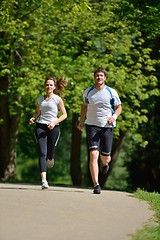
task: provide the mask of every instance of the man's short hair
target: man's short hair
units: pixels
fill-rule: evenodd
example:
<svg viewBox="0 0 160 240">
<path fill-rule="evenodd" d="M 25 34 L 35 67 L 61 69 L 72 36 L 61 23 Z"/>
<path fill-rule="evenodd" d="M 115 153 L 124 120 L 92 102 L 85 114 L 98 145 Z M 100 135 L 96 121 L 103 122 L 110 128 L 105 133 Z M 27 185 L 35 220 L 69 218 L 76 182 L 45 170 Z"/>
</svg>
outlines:
<svg viewBox="0 0 160 240">
<path fill-rule="evenodd" d="M 105 69 L 101 67 L 97 68 L 94 72 L 94 78 L 96 74 L 100 72 L 103 72 L 105 76 L 106 77 L 107 77 L 107 73 Z"/>
</svg>

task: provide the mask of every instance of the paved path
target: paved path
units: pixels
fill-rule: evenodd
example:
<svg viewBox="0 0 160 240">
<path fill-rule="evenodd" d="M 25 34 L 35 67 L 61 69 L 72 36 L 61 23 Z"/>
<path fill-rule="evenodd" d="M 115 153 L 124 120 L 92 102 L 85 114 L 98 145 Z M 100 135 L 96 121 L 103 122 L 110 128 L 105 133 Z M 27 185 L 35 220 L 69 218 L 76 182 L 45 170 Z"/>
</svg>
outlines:
<svg viewBox="0 0 160 240">
<path fill-rule="evenodd" d="M 98 195 L 94 195 L 90 189 L 85 189 L 62 187 L 56 187 L 52 186 L 49 190 L 42 191 L 40 187 L 36 185 L 12 184 L 8 184 L 0 183 L 0 240 L 82 240 L 127 240 L 131 239 L 130 234 L 134 233 L 146 223 L 154 216 L 154 212 L 151 211 L 147 203 L 134 198 L 131 194 L 123 192 L 113 191 L 102 191 L 102 194 Z"/>
</svg>

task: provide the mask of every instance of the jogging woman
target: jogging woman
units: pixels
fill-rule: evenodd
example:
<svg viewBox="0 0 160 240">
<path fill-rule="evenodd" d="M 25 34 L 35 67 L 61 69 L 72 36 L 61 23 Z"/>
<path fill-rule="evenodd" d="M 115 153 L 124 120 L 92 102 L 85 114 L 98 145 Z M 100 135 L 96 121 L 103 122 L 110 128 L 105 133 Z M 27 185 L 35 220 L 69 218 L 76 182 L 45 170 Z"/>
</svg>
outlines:
<svg viewBox="0 0 160 240">
<path fill-rule="evenodd" d="M 48 182 L 46 178 L 46 171 L 47 165 L 50 169 L 54 165 L 54 161 L 55 147 L 59 139 L 60 134 L 60 130 L 59 123 L 66 119 L 67 115 L 63 100 L 60 96 L 54 93 L 61 93 L 65 88 L 68 82 L 64 78 L 60 78 L 58 81 L 53 78 L 47 78 L 45 82 L 45 87 L 46 95 L 40 96 L 37 100 L 36 107 L 36 111 L 30 119 L 28 124 L 33 124 L 36 120 L 35 133 L 36 139 L 38 144 L 39 160 L 39 166 L 42 183 L 42 189 L 46 189 L 49 188 Z M 60 110 L 60 116 L 58 114 Z"/>
</svg>

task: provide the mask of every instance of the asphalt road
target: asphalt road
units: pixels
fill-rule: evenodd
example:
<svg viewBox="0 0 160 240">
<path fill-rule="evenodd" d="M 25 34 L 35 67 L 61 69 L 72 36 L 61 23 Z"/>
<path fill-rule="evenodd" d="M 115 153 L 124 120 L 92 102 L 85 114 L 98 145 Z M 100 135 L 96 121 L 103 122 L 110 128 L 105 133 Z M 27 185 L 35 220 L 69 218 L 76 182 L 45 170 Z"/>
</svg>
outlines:
<svg viewBox="0 0 160 240">
<path fill-rule="evenodd" d="M 41 190 L 41 186 L 33 185 L 0 183 L 0 240 L 82 240 L 127 240 L 131 239 L 131 235 L 148 223 L 154 217 L 154 213 L 146 202 L 140 201 L 132 196 L 130 193 L 104 190 L 99 196 L 92 193 L 92 189 L 84 189 L 52 186 L 47 190 Z"/>
</svg>

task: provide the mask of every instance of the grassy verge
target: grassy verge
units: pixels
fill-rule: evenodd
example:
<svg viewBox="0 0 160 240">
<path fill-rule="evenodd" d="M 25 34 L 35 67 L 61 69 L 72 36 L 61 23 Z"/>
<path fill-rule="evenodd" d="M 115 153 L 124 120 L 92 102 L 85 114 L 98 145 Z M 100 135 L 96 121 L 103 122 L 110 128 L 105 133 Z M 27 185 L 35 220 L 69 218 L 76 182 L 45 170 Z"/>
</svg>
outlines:
<svg viewBox="0 0 160 240">
<path fill-rule="evenodd" d="M 151 208 L 155 213 L 155 219 L 152 219 L 155 221 L 148 222 L 143 228 L 143 229 L 138 230 L 136 234 L 132 235 L 132 240 L 160 240 L 160 194 L 156 193 L 155 192 L 151 193 L 138 189 L 134 194 L 135 197 L 148 202 L 151 207 Z"/>
</svg>

